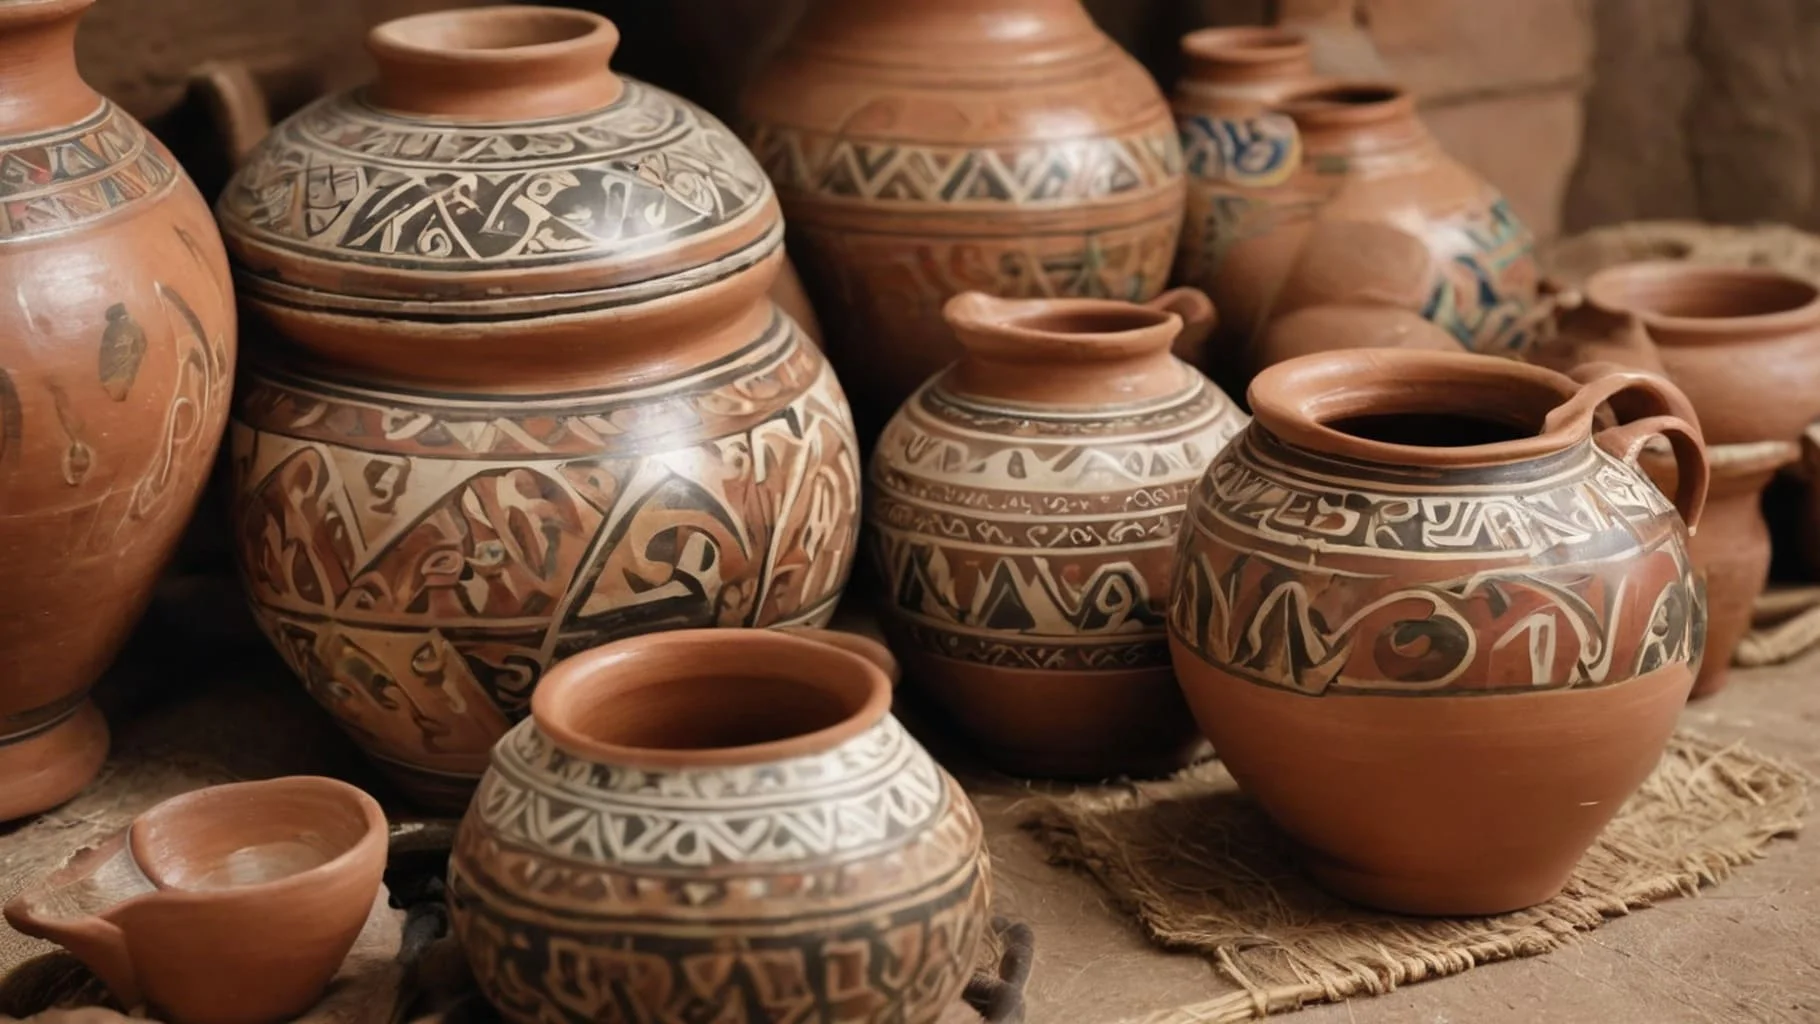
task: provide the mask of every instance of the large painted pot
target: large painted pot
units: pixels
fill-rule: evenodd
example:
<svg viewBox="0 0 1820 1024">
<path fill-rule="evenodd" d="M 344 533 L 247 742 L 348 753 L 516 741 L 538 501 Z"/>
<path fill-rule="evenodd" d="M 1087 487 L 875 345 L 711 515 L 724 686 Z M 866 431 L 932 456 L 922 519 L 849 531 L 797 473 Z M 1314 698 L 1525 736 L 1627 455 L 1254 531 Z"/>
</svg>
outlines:
<svg viewBox="0 0 1820 1024">
<path fill-rule="evenodd" d="M 379 26 L 369 40 L 381 72 L 371 87 L 316 103 L 277 128 L 243 166 L 219 205 L 246 299 L 277 341 L 247 376 L 234 413 L 235 525 L 247 588 L 259 623 L 314 696 L 420 799 L 459 808 L 484 770 L 488 750 L 522 712 L 542 670 L 559 658 L 629 634 L 680 627 L 820 624 L 830 616 L 850 567 L 858 529 L 859 459 L 846 401 L 822 355 L 765 295 L 782 265 L 782 227 L 771 187 L 754 160 L 722 125 L 683 100 L 609 71 L 613 26 L 586 12 L 515 6 L 422 15 Z"/>
<path fill-rule="evenodd" d="M 1688 525 L 1699 517 L 1708 483 L 1703 444 L 1684 396 L 1657 376 L 1614 372 L 1583 385 L 1550 370 L 1471 354 L 1380 350 L 1336 352 L 1289 361 L 1260 373 L 1250 390 L 1254 424 L 1215 460 L 1191 499 L 1169 605 L 1172 658 L 1194 714 L 1237 781 L 1302 848 L 1315 879 L 1342 896 L 1388 910 L 1426 914 L 1491 914 L 1535 904 L 1559 891 L 1583 852 L 1656 764 L 1695 680 L 1706 618 L 1688 546 Z M 1633 461 L 1654 435 L 1668 437 L 1679 462 L 1677 497 L 1671 504 Z M 1592 417 L 1605 402 L 1640 418 L 1595 432 Z"/>
<path fill-rule="evenodd" d="M 830 355 L 852 393 L 863 436 L 870 439 L 914 388 L 960 355 L 941 316 L 946 300 L 970 289 L 1006 297 L 1093 297 L 1145 301 L 1164 290 L 1180 229 L 1184 194 L 1181 151 L 1166 101 L 1146 71 L 1097 28 L 1078 0 L 821 0 L 809 11 L 789 45 L 754 81 L 742 102 L 748 140 L 777 186 L 792 231 L 791 249 L 816 297 Z"/>
<path fill-rule="evenodd" d="M 92 0 L 28 0 L 0 4 L 0 275 L 7 297 L 0 314 L 0 805 L 0 821 L 45 810 L 80 792 L 100 767 L 107 752 L 107 725 L 86 696 L 148 605 L 157 575 L 173 552 L 209 474 L 226 420 L 235 361 L 236 317 L 227 260 L 206 203 L 167 150 L 136 121 L 92 91 L 77 73 L 73 48 L 78 21 Z"/>
<path fill-rule="evenodd" d="M 497 745 L 490 770 L 458 833 L 448 875 L 452 922 L 484 994 L 514 1022 L 837 1021 L 858 1024 L 931 1024 L 958 1000 L 989 919 L 989 874 L 980 821 L 962 790 L 889 714 L 892 685 L 880 666 L 848 650 L 782 631 L 682 631 L 624 640 L 570 659 L 551 671 L 532 700 L 532 715 Z"/>
<path fill-rule="evenodd" d="M 883 623 L 916 686 L 932 694 L 995 765 L 1017 774 L 1086 778 L 1165 773 L 1186 763 L 1199 740 L 1168 663 L 1164 618 L 1172 555 L 1189 492 L 1214 455 L 1248 420 L 1227 396 L 1170 351 L 1186 320 L 1198 335 L 1212 326 L 1213 309 L 1201 292 L 1180 288 L 1147 305 L 1097 300 L 1005 300 L 973 292 L 950 301 L 947 317 L 966 354 L 923 386 L 888 425 L 871 458 L 867 507 L 870 547 L 889 594 Z"/>
</svg>

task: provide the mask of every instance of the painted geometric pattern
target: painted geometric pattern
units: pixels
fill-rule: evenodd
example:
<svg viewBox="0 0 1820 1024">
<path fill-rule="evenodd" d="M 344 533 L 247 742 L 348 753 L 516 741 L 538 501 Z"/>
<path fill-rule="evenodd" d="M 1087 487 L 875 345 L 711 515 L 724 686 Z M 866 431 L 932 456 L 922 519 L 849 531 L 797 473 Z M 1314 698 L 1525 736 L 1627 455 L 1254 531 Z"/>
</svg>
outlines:
<svg viewBox="0 0 1820 1024">
<path fill-rule="evenodd" d="M 1437 258 L 1436 278 L 1421 315 L 1447 330 L 1468 350 L 1497 354 L 1520 354 L 1534 339 L 1539 324 L 1534 314 L 1540 273 L 1534 250 L 1534 238 L 1501 196 L 1482 211 L 1459 219 L 1431 224 L 1425 230 L 1427 243 Z"/>
<path fill-rule="evenodd" d="M 661 90 L 627 79 L 622 97 L 610 107 L 580 116 L 525 125 L 451 124 L 414 121 L 376 111 L 352 94 L 327 98 L 287 122 L 265 140 L 223 196 L 220 212 L 230 231 L 307 253 L 409 269 L 540 266 L 652 251 L 713 230 L 760 209 L 773 194 L 768 180 L 736 138 L 712 116 Z"/>
<path fill-rule="evenodd" d="M 1169 630 L 1189 651 L 1237 678 L 1307 694 L 1338 692 L 1411 694 L 1490 690 L 1529 690 L 1610 684 L 1697 658 L 1704 634 L 1704 610 L 1674 511 L 1642 476 L 1589 446 L 1532 465 L 1534 479 L 1452 487 L 1447 480 L 1348 483 L 1337 464 L 1320 471 L 1260 452 L 1254 432 L 1218 459 L 1192 505 L 1171 587 Z"/>
<path fill-rule="evenodd" d="M 951 146 L 849 138 L 773 124 L 754 126 L 748 140 L 761 165 L 781 191 L 825 198 L 895 204 L 937 204 L 947 207 L 1064 205 L 1171 189 L 1182 174 L 1182 153 L 1173 128 L 1160 123 L 1151 131 L 1123 137 L 1083 137 L 1061 141 L 977 147 Z"/>
<path fill-rule="evenodd" d="M 1242 188 L 1262 188 L 1282 184 L 1301 166 L 1300 135 L 1292 118 L 1278 113 L 1245 118 L 1186 116 L 1177 119 L 1187 175 L 1192 179 L 1223 183 Z"/>
<path fill-rule="evenodd" d="M 857 535 L 858 449 L 844 397 L 819 355 L 780 317 L 765 336 L 714 366 L 660 384 L 551 397 L 413 395 L 261 371 L 250 377 L 232 430 L 238 543 L 249 593 L 266 633 L 313 692 L 372 753 L 394 762 L 478 776 L 487 750 L 522 708 L 541 671 L 555 659 L 626 635 L 687 626 L 749 626 L 825 621 L 845 581 Z"/>
<path fill-rule="evenodd" d="M 872 463 L 869 516 L 873 555 L 889 586 L 895 613 L 922 647 L 962 660 L 1019 667 L 1116 669 L 1164 664 L 1162 589 L 1189 487 L 1219 450 L 1242 429 L 1247 418 L 1198 374 L 1186 390 L 1156 401 L 1092 414 L 1059 414 L 996 405 L 947 391 L 942 377 L 924 387 L 884 431 Z"/>
<path fill-rule="evenodd" d="M 0 242 L 21 240 L 41 234 L 69 229 L 102 218 L 121 208 L 160 192 L 179 177 L 179 172 L 164 150 L 136 121 L 110 103 L 104 103 L 94 115 L 74 125 L 50 132 L 5 140 L 0 147 Z"/>
<path fill-rule="evenodd" d="M 876 855 L 931 827 L 949 809 L 945 776 L 893 718 L 830 751 L 771 763 L 723 768 L 652 770 L 598 764 L 557 749 L 531 722 L 522 723 L 499 744 L 472 810 L 478 822 L 502 843 L 549 852 L 570 861 L 682 873 L 732 865 L 745 869 L 813 861 L 822 865 Z"/>
</svg>

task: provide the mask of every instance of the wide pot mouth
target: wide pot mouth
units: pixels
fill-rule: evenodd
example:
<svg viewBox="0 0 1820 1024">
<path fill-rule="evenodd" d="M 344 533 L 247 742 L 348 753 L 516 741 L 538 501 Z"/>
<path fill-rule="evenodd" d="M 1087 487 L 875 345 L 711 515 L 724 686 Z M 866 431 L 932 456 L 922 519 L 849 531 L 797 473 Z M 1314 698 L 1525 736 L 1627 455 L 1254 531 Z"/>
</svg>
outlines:
<svg viewBox="0 0 1820 1024">
<path fill-rule="evenodd" d="M 1291 30 L 1266 26 L 1208 27 L 1189 32 L 1181 38 L 1181 51 L 1193 61 L 1215 66 L 1242 66 L 1307 61 L 1311 51 L 1310 44 L 1302 35 Z"/>
<path fill-rule="evenodd" d="M 339 872 L 368 849 L 386 841 L 386 818 L 375 800 L 362 790 L 338 780 L 308 775 L 208 787 L 167 800 L 136 818 L 128 833 L 134 859 L 148 880 L 161 889 L 198 893 L 244 893 L 282 887 L 310 886 Z"/>
<path fill-rule="evenodd" d="M 391 20 L 372 29 L 367 40 L 377 56 L 480 65 L 539 61 L 570 54 L 603 51 L 610 55 L 620 38 L 614 25 L 603 16 L 584 11 L 559 7 L 489 7 L 431 12 Z"/>
<path fill-rule="evenodd" d="M 1509 464 L 1555 454 L 1590 437 L 1590 424 L 1584 420 L 1549 424 L 1549 414 L 1573 397 L 1580 387 L 1570 378 L 1550 370 L 1485 355 L 1396 349 L 1358 349 L 1311 354 L 1279 363 L 1259 372 L 1248 393 L 1255 423 L 1277 438 L 1302 448 L 1343 458 L 1404 467 L 1458 468 Z"/>
<path fill-rule="evenodd" d="M 1335 128 L 1368 125 L 1414 117 L 1414 98 L 1402 87 L 1392 82 L 1371 80 L 1326 80 L 1295 90 L 1284 97 L 1276 106 L 1279 111 L 1288 115 L 1304 128 Z"/>
<path fill-rule="evenodd" d="M 1657 341 L 1668 344 L 1709 342 L 1737 332 L 1800 327 L 1820 322 L 1820 287 L 1802 278 L 1766 268 L 1715 266 L 1660 260 L 1622 264 L 1601 270 L 1588 277 L 1582 289 L 1588 302 L 1605 312 L 1636 315 L 1650 326 L 1665 329 Z"/>
<path fill-rule="evenodd" d="M 1139 353 L 1165 351 L 1182 327 L 1182 316 L 1166 309 L 1115 300 L 1097 299 L 1003 299 L 972 291 L 950 298 L 943 313 L 970 357 L 1023 362 L 1065 363 L 1123 359 Z"/>
<path fill-rule="evenodd" d="M 562 661 L 545 674 L 532 698 L 532 715 L 538 728 L 562 750 L 598 763 L 666 768 L 720 767 L 772 762 L 826 752 L 879 724 L 890 712 L 892 681 L 878 665 L 847 649 L 783 632 L 761 629 L 695 629 L 663 632 L 618 641 Z"/>
</svg>

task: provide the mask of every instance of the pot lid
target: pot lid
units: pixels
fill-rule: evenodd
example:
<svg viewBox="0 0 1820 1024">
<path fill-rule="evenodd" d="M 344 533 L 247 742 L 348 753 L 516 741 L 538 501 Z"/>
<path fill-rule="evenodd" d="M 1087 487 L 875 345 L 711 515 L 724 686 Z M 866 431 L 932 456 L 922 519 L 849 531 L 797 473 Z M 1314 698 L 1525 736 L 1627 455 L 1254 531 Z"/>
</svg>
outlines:
<svg viewBox="0 0 1820 1024">
<path fill-rule="evenodd" d="M 781 246 L 782 224 L 771 186 L 755 159 L 722 123 L 681 97 L 611 72 L 607 63 L 619 37 L 610 21 L 590 13 L 557 8 L 497 7 L 431 13 L 387 22 L 368 36 L 380 73 L 371 86 L 318 101 L 279 125 L 248 157 L 221 197 L 217 210 L 244 291 L 257 300 L 346 313 L 432 319 L 502 318 L 604 308 L 686 291 L 759 262 Z"/>
</svg>

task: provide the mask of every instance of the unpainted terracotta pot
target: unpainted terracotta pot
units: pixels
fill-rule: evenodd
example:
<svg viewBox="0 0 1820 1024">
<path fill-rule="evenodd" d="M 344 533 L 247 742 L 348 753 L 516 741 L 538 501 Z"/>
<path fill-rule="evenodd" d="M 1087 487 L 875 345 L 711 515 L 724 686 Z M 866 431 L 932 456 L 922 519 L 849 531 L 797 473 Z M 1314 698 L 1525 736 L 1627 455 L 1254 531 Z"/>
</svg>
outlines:
<svg viewBox="0 0 1820 1024">
<path fill-rule="evenodd" d="M 1213 308 L 1199 291 L 1179 288 L 1146 305 L 1098 300 L 1006 300 L 972 292 L 949 301 L 947 317 L 966 354 L 923 386 L 886 427 L 871 458 L 868 492 L 869 546 L 889 593 L 884 625 L 915 684 L 934 695 L 990 760 L 1007 771 L 1030 775 L 1088 778 L 1165 773 L 1186 763 L 1199 741 L 1169 667 L 1164 621 L 1171 558 L 1189 491 L 1214 455 L 1248 420 L 1227 396 L 1170 351 L 1185 322 L 1200 335 L 1213 325 Z"/>
<path fill-rule="evenodd" d="M 1768 583 L 1772 551 L 1771 535 L 1762 508 L 1763 493 L 1777 472 L 1799 460 L 1801 447 L 1790 441 L 1765 441 L 1752 443 L 1709 446 L 1706 456 L 1710 469 L 1709 494 L 1699 529 L 1689 543 L 1693 564 L 1704 588 L 1708 622 L 1704 653 L 1690 698 L 1703 698 L 1717 693 L 1727 685 L 1733 654 L 1751 626 L 1754 604 Z M 1643 465 L 1663 491 L 1670 494 L 1677 485 L 1676 463 L 1665 454 L 1653 454 Z"/>
<path fill-rule="evenodd" d="M 296 1017 L 314 1005 L 352 947 L 376 902 L 387 853 L 387 821 L 377 802 L 357 788 L 332 779 L 301 776 L 210 787 L 171 798 L 138 816 L 128 828 L 23 892 L 4 908 L 5 918 L 19 932 L 60 943 L 90 967 L 128 1010 L 148 1005 L 155 1018 L 179 1024 L 267 1024 Z"/>
<path fill-rule="evenodd" d="M 701 630 L 637 637 L 578 655 L 553 668 L 533 696 L 531 716 L 495 747 L 492 765 L 458 832 L 448 880 L 452 921 L 483 992 L 510 1021 L 779 1021 L 800 1018 L 868 1024 L 931 1023 L 958 999 L 989 918 L 989 874 L 980 821 L 962 790 L 890 715 L 891 685 L 883 669 L 840 645 L 775 630 Z"/>
<path fill-rule="evenodd" d="M 1453 915 L 1498 914 L 1554 895 L 1602 828 L 1654 767 L 1693 684 L 1706 622 L 1686 533 L 1704 504 L 1707 476 L 1703 445 L 1686 398 L 1658 376 L 1610 372 L 1583 385 L 1547 369 L 1462 353 L 1364 349 L 1303 357 L 1265 370 L 1251 386 L 1252 426 L 1216 458 L 1191 499 L 1171 589 L 1169 626 L 1174 664 L 1197 720 L 1238 782 L 1303 849 L 1313 876 L 1342 897 L 1397 912 Z M 1672 504 L 1633 463 L 1647 440 L 1666 436 L 1681 469 Z M 1607 402 L 1634 420 L 1593 432 L 1593 414 Z"/>
<path fill-rule="evenodd" d="M 746 137 L 778 188 L 791 229 L 791 249 L 816 295 L 830 354 L 852 394 L 863 437 L 870 439 L 917 385 L 959 355 L 941 316 L 945 300 L 970 289 L 1011 297 L 1077 296 L 1145 300 L 1164 290 L 1180 229 L 1184 191 L 1181 151 L 1166 102 L 1147 72 L 1097 28 L 1078 0 L 820 0 L 805 16 L 789 45 L 753 82 L 742 101 Z"/>
<path fill-rule="evenodd" d="M 820 353 L 766 296 L 783 262 L 779 209 L 763 171 L 726 128 L 690 103 L 609 70 L 617 32 L 598 15 L 563 9 L 512 6 L 425 14 L 378 26 L 369 39 L 380 73 L 371 87 L 318 102 L 278 127 L 242 167 L 219 204 L 248 304 L 280 340 L 247 376 L 233 426 L 235 524 L 246 584 L 258 622 L 316 698 L 421 801 L 463 807 L 485 766 L 488 749 L 522 713 L 539 675 L 554 660 L 622 636 L 675 627 L 822 624 L 833 612 L 857 544 L 860 481 L 856 440 L 844 394 Z"/>
<path fill-rule="evenodd" d="M 77 74 L 73 45 L 78 20 L 93 0 L 0 2 L 0 274 L 8 298 L 0 312 L 0 579 L 0 733 L 0 821 L 43 811 L 78 793 L 107 756 L 107 726 L 86 695 L 141 616 L 204 486 L 225 426 L 235 360 L 235 309 L 226 258 L 207 206 L 166 148 L 128 115 L 95 93 Z"/>
<path fill-rule="evenodd" d="M 1260 226 L 1224 249 L 1214 298 L 1235 308 L 1234 325 L 1248 333 L 1258 367 L 1291 358 L 1298 351 L 1275 334 L 1276 322 L 1313 308 L 1330 306 L 1350 310 L 1394 310 L 1424 318 L 1443 329 L 1461 349 L 1517 357 L 1535 341 L 1541 309 L 1533 238 L 1493 186 L 1442 151 L 1416 114 L 1412 96 L 1389 83 L 1328 81 L 1288 94 L 1248 130 L 1258 135 L 1283 134 L 1286 116 L 1301 156 L 1294 172 L 1279 184 L 1253 191 L 1249 221 Z M 1331 341 L 1334 347 L 1362 344 L 1342 331 Z M 1414 339 L 1427 348 L 1430 335 L 1416 331 Z"/>
</svg>

